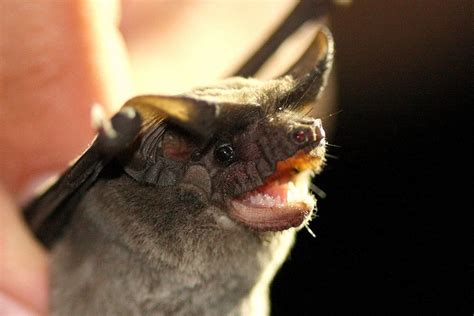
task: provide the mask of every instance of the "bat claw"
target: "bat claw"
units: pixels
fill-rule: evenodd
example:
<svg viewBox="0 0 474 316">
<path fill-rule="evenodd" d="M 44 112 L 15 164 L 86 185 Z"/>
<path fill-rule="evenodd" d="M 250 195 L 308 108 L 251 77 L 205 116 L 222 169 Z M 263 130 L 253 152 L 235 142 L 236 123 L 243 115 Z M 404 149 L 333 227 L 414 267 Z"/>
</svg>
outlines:
<svg viewBox="0 0 474 316">
<path fill-rule="evenodd" d="M 92 127 L 100 133 L 102 131 L 107 138 L 117 138 L 117 133 L 115 129 L 114 129 L 110 120 L 106 118 L 105 112 L 102 106 L 98 103 L 94 103 L 91 109 L 91 123 Z M 132 118 L 136 114 L 133 110 Z M 126 114 L 129 115 L 131 114 Z"/>
<path fill-rule="evenodd" d="M 128 119 L 132 119 L 136 117 L 137 116 L 137 112 L 136 111 L 133 107 L 128 106 L 124 106 L 120 111 L 120 113 L 124 114 Z"/>
</svg>

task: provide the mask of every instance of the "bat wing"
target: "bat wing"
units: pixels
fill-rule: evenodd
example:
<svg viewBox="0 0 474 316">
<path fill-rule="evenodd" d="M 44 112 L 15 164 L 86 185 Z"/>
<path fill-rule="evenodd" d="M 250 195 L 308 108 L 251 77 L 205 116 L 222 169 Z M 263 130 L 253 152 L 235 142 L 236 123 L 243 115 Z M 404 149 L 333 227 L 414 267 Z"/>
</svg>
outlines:
<svg viewBox="0 0 474 316">
<path fill-rule="evenodd" d="M 72 166 L 68 168 L 62 176 L 45 192 L 32 201 L 24 210 L 24 216 L 35 234 L 47 247 L 51 247 L 53 243 L 61 234 L 77 205 L 85 193 L 94 183 L 105 166 L 119 153 L 130 145 L 139 133 L 141 124 L 141 117 L 131 108 L 118 112 L 108 123 L 113 125 L 99 127 L 99 134 L 93 143 Z M 111 137 L 111 127 L 113 130 L 113 137 Z"/>
<path fill-rule="evenodd" d="M 105 164 L 98 153 L 97 146 L 95 142 L 59 179 L 43 194 L 31 202 L 24 210 L 24 214 L 27 221 L 37 236 L 48 248 L 60 233 L 68 220 L 81 197 L 90 186 L 94 183 Z"/>
</svg>

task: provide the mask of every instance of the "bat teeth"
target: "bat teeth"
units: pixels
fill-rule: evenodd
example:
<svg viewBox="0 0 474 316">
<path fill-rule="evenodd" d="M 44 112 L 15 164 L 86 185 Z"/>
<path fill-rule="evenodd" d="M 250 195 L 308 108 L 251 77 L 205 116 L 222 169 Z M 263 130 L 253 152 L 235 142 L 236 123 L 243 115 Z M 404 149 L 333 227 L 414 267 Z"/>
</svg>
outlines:
<svg viewBox="0 0 474 316">
<path fill-rule="evenodd" d="M 105 112 L 103 108 L 100 104 L 96 103 L 92 105 L 91 112 L 91 124 L 94 129 L 98 131 L 98 132 L 103 131 L 108 138 L 115 138 L 117 137 L 117 133 L 113 127 L 111 122 L 110 120 L 106 118 Z"/>
<path fill-rule="evenodd" d="M 273 207 L 283 207 L 285 204 L 279 196 L 277 197 L 273 197 L 267 194 L 261 193 L 257 193 L 247 197 L 244 201 L 246 203 L 257 206 L 262 207 L 270 208 Z"/>
</svg>

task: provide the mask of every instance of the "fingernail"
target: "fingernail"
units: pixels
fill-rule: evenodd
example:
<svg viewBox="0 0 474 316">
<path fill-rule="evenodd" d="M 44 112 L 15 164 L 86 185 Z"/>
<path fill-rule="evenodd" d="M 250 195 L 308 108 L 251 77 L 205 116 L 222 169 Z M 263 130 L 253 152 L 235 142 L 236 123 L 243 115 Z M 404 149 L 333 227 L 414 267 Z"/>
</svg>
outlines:
<svg viewBox="0 0 474 316">
<path fill-rule="evenodd" d="M 0 292 L 0 315 L 5 316 L 31 316 L 40 315 L 40 314 L 22 305 L 16 301 L 12 299 L 3 293 Z"/>
</svg>

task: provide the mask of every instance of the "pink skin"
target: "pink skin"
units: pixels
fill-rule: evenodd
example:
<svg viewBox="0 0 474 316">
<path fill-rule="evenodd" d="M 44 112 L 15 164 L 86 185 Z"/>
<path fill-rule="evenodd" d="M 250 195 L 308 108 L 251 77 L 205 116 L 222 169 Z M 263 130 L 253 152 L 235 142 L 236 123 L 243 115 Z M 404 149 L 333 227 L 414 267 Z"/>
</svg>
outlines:
<svg viewBox="0 0 474 316">
<path fill-rule="evenodd" d="M 287 196 L 288 184 L 287 182 L 283 183 L 279 183 L 276 181 L 261 186 L 250 192 L 245 193 L 241 196 L 235 199 L 236 200 L 244 204 L 251 204 L 244 201 L 257 192 L 259 193 L 266 194 L 275 199 L 280 199 L 282 203 L 286 204 L 287 200 Z"/>
<path fill-rule="evenodd" d="M 291 227 L 296 227 L 301 225 L 307 216 L 311 214 L 313 206 L 307 204 L 303 202 L 288 204 L 287 197 L 288 187 L 288 183 L 282 183 L 272 182 L 256 189 L 232 200 L 229 204 L 230 216 L 238 221 L 243 223 L 250 227 L 259 231 L 278 231 L 287 229 Z M 267 207 L 253 203 L 248 199 L 253 195 L 259 193 L 267 195 L 273 199 L 279 199 L 281 205 L 271 207 Z"/>
<path fill-rule="evenodd" d="M 253 207 L 238 202 L 234 200 L 231 203 L 231 209 L 230 216 L 238 221 L 243 223 L 253 229 L 260 231 L 279 231 L 294 227 L 300 226 L 304 221 L 307 216 L 311 214 L 313 208 L 303 203 L 299 203 L 290 205 L 286 205 L 282 207 L 271 207 L 269 208 Z"/>
<path fill-rule="evenodd" d="M 0 19 L 1 39 L 1 74 L 2 89 L 0 95 L 0 183 L 0 224 L 0 315 L 46 314 L 48 307 L 48 260 L 46 252 L 35 240 L 22 220 L 18 206 L 32 192 L 25 192 L 40 177 L 62 170 L 68 162 L 82 151 L 93 136 L 89 115 L 91 102 L 100 102 L 106 107 L 119 104 L 129 97 L 131 91 L 129 86 L 125 50 L 115 26 L 118 18 L 112 1 L 108 8 L 97 6 L 90 1 L 52 2 L 10 1 L 3 2 Z"/>
</svg>

